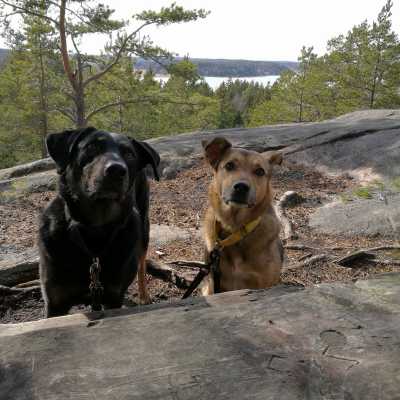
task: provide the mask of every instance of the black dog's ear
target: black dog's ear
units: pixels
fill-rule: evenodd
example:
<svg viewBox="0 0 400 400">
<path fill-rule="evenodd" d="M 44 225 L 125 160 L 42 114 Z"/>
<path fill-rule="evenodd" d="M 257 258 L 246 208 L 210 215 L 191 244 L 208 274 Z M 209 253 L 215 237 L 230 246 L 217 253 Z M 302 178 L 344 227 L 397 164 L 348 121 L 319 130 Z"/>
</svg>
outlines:
<svg viewBox="0 0 400 400">
<path fill-rule="evenodd" d="M 58 133 L 54 133 L 47 135 L 46 142 L 47 150 L 50 156 L 56 163 L 58 172 L 61 173 L 65 170 L 69 162 L 70 155 L 75 146 L 81 138 L 87 134 L 93 132 L 97 128 L 89 127 L 81 129 L 73 130 L 66 130 L 62 132 Z"/>
<path fill-rule="evenodd" d="M 217 137 L 209 141 L 205 141 L 207 140 L 202 141 L 202 145 L 204 149 L 207 160 L 211 166 L 215 169 L 217 169 L 219 163 L 223 155 L 228 149 L 232 147 L 232 144 L 226 139 L 222 137 Z"/>
<path fill-rule="evenodd" d="M 155 179 L 158 181 L 160 179 L 158 171 L 158 167 L 160 163 L 160 156 L 148 143 L 131 139 L 133 145 L 139 156 L 141 167 L 144 168 L 150 164 L 153 170 Z"/>
</svg>

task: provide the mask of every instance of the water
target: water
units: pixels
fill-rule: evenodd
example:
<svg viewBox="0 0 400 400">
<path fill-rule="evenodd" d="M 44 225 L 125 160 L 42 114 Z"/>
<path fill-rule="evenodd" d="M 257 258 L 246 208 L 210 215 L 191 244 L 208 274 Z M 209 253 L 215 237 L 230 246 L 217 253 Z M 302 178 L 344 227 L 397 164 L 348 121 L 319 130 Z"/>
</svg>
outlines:
<svg viewBox="0 0 400 400">
<path fill-rule="evenodd" d="M 220 86 L 222 82 L 226 82 L 230 79 L 234 80 L 238 79 L 243 81 L 259 83 L 265 86 L 269 83 L 272 85 L 279 77 L 279 75 L 267 75 L 269 76 L 246 77 L 234 77 L 230 78 L 228 77 L 215 77 L 205 76 L 204 79 L 214 91 Z M 155 79 L 161 82 L 165 82 L 169 80 L 169 76 L 163 76 L 155 76 Z"/>
<path fill-rule="evenodd" d="M 213 90 L 217 89 L 221 84 L 222 82 L 226 82 L 230 79 L 234 80 L 238 79 L 242 81 L 252 82 L 257 83 L 263 84 L 265 86 L 269 83 L 272 85 L 279 77 L 279 75 L 270 75 L 268 76 L 246 77 L 238 77 L 240 78 L 232 77 L 233 78 L 225 77 L 204 77 L 204 78 L 209 85 Z"/>
</svg>

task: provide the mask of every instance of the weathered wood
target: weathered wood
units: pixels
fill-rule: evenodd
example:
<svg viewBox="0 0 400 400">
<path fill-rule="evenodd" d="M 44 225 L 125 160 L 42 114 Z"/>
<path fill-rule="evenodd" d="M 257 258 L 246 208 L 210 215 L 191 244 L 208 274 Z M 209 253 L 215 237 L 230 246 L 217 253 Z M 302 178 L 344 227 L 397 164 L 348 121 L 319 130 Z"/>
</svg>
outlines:
<svg viewBox="0 0 400 400">
<path fill-rule="evenodd" d="M 315 399 L 389 400 L 398 398 L 400 379 L 400 299 L 400 274 L 387 274 L 373 280 L 346 284 L 320 285 L 316 288 L 299 291 L 288 290 L 279 287 L 263 291 L 242 291 L 194 299 L 170 305 L 154 306 L 69 316 L 13 326 L 0 326 L 0 391 L 2 400 L 48 399 L 57 400 L 74 399 L 165 400 L 169 399 L 202 400 L 226 399 L 233 400 L 253 399 L 257 400 L 276 399 L 294 400 Z"/>
</svg>

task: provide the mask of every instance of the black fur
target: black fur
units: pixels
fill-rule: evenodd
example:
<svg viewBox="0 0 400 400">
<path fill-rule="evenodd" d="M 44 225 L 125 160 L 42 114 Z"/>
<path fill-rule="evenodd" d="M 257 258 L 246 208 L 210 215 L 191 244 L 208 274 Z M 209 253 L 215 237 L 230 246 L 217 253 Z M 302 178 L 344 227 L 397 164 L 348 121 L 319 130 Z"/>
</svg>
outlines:
<svg viewBox="0 0 400 400">
<path fill-rule="evenodd" d="M 89 288 L 89 269 L 94 256 L 100 258 L 101 272 L 100 279 L 104 289 L 102 303 L 105 308 L 121 307 L 125 291 L 136 276 L 139 259 L 144 256 L 147 250 L 149 238 L 149 188 L 145 171 L 146 165 L 151 165 L 158 179 L 157 169 L 160 160 L 158 154 L 148 144 L 113 133 L 98 131 L 94 127 L 48 135 L 47 144 L 49 153 L 56 163 L 60 177 L 58 194 L 41 215 L 39 234 L 40 264 L 40 275 L 46 316 L 50 317 L 66 314 L 73 305 L 90 303 Z"/>
</svg>

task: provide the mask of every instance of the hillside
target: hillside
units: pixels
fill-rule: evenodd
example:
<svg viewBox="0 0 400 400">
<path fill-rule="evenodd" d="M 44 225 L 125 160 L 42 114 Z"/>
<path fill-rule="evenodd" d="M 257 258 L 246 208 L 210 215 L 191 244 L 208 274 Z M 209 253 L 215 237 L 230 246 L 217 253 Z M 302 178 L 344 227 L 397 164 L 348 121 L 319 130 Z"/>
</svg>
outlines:
<svg viewBox="0 0 400 400">
<path fill-rule="evenodd" d="M 0 48 L 0 64 L 2 64 L 5 60 L 9 51 L 8 49 L 4 49 Z"/>
<path fill-rule="evenodd" d="M 190 61 L 197 65 L 199 74 L 203 76 L 226 77 L 248 77 L 272 75 L 279 75 L 284 71 L 290 69 L 296 69 L 298 65 L 298 62 L 284 61 L 263 61 L 241 60 L 213 59 L 191 58 Z M 151 60 L 138 59 L 135 65 L 136 68 L 148 70 L 150 69 L 156 73 L 165 73 L 166 71 L 163 67 Z M 182 57 L 176 57 L 175 62 L 182 60 Z M 168 65 L 168 60 L 163 64 Z"/>
<path fill-rule="evenodd" d="M 286 61 L 262 61 L 240 60 L 214 59 L 193 58 L 189 60 L 198 66 L 199 74 L 203 76 L 228 77 L 250 77 L 272 75 L 279 75 L 284 71 L 290 69 L 296 69 L 298 65 L 298 62 Z M 146 70 L 150 70 L 150 69 L 156 73 L 166 73 L 166 70 L 162 66 L 151 60 L 147 60 L 139 58 L 135 64 L 135 68 Z M 10 50 L 0 48 L 0 64 L 4 61 L 9 51 Z M 174 63 L 182 60 L 182 57 L 178 57 L 174 59 Z M 168 65 L 170 62 L 165 59 L 164 65 Z"/>
</svg>

